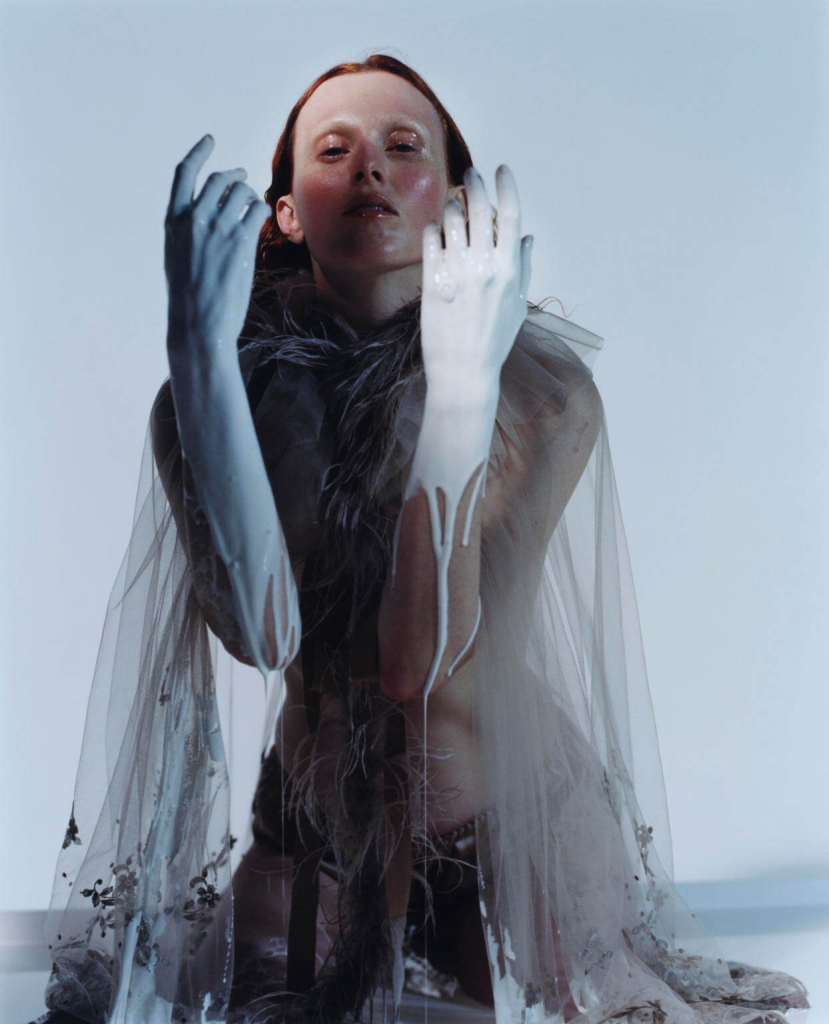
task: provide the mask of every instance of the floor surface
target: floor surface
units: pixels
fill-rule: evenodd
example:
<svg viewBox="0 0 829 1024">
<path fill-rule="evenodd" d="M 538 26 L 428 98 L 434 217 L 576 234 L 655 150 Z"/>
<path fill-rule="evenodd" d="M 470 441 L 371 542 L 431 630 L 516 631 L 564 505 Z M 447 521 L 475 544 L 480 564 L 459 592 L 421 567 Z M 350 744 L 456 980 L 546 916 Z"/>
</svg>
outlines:
<svg viewBox="0 0 829 1024">
<path fill-rule="evenodd" d="M 829 907 L 758 910 L 698 912 L 698 916 L 719 941 L 726 959 L 782 970 L 802 980 L 809 991 L 812 1010 L 789 1012 L 792 1024 L 829 1024 Z M 42 995 L 49 973 L 43 970 L 0 972 L 0 1024 L 27 1024 L 44 1012 Z M 449 1024 L 453 1022 L 492 1021 L 494 1017 L 460 1005 L 442 1007 L 433 1001 L 407 995 L 402 1020 L 414 1024 Z"/>
</svg>

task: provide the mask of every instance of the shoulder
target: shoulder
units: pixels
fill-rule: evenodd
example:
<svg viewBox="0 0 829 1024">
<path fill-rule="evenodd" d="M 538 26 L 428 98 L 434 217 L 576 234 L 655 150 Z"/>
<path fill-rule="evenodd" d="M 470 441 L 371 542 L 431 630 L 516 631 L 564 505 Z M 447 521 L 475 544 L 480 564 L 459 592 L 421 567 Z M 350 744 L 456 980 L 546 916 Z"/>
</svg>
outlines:
<svg viewBox="0 0 829 1024">
<path fill-rule="evenodd" d="M 526 447 L 540 445 L 546 448 L 558 438 L 576 429 L 595 437 L 603 416 L 602 402 L 590 365 L 603 340 L 579 326 L 539 310 L 530 311 L 502 368 L 498 420 L 499 426 L 518 443 L 519 437 Z"/>
<path fill-rule="evenodd" d="M 546 446 L 551 457 L 561 464 L 572 464 L 575 471 L 580 475 L 596 443 L 603 420 L 603 407 L 600 394 L 594 380 L 590 377 L 584 381 L 569 394 L 559 423 L 550 435 L 542 434 L 541 441 Z"/>
<path fill-rule="evenodd" d="M 564 420 L 569 424 L 586 424 L 597 432 L 603 416 L 603 405 L 599 390 L 592 376 L 580 382 L 567 396 L 563 412 Z"/>
</svg>

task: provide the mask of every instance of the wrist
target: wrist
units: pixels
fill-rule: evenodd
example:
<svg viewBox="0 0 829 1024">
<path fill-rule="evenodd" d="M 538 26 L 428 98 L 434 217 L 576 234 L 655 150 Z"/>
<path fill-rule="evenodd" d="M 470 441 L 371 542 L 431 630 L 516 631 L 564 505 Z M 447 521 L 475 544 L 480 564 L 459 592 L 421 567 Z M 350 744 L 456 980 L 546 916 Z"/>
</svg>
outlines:
<svg viewBox="0 0 829 1024">
<path fill-rule="evenodd" d="M 443 394 L 427 393 L 421 426 L 407 489 L 407 496 L 418 486 L 440 486 L 446 493 L 458 491 L 459 497 L 475 469 L 488 461 L 498 404 L 498 393 L 472 394 L 464 389 L 463 393 Z"/>
<path fill-rule="evenodd" d="M 466 379 L 449 382 L 436 383 L 427 381 L 425 405 L 432 415 L 443 416 L 448 419 L 478 417 L 495 414 L 500 391 L 500 380 L 498 375 L 494 380 L 485 380 L 471 376 Z"/>
<path fill-rule="evenodd" d="M 208 328 L 182 313 L 171 311 L 168 314 L 166 342 L 168 359 L 178 365 L 190 367 L 201 362 L 212 363 L 232 356 L 235 360 L 238 356 L 237 340 L 229 331 L 222 335 L 221 331 Z"/>
<path fill-rule="evenodd" d="M 235 344 L 231 345 L 208 333 L 178 324 L 169 324 L 167 333 L 166 348 L 171 378 L 181 382 L 187 382 L 195 388 L 218 384 L 234 367 L 238 370 L 238 350 Z"/>
</svg>

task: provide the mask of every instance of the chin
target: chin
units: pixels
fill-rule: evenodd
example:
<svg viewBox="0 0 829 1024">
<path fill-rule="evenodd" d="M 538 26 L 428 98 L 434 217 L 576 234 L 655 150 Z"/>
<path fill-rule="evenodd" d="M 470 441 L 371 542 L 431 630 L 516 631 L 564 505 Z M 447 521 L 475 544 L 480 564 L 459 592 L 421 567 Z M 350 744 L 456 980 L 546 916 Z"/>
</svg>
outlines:
<svg viewBox="0 0 829 1024">
<path fill-rule="evenodd" d="M 421 275 L 422 257 L 420 251 L 416 255 L 396 252 L 381 251 L 365 246 L 355 247 L 338 254 L 337 258 L 326 261 L 318 261 L 324 272 L 326 268 L 336 274 L 347 274 L 357 272 L 381 274 L 409 270 L 414 274 Z"/>
</svg>

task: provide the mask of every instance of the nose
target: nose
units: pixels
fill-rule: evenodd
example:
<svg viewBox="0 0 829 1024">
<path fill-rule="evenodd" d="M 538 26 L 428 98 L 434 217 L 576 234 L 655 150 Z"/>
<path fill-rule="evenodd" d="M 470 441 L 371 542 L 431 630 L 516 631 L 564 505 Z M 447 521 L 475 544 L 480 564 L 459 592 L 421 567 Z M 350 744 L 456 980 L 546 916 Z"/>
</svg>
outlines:
<svg viewBox="0 0 829 1024">
<path fill-rule="evenodd" d="M 371 143 L 363 142 L 357 154 L 357 159 L 354 164 L 354 175 L 355 181 L 362 181 L 367 177 L 376 182 L 385 182 L 386 174 L 383 152 Z"/>
</svg>

